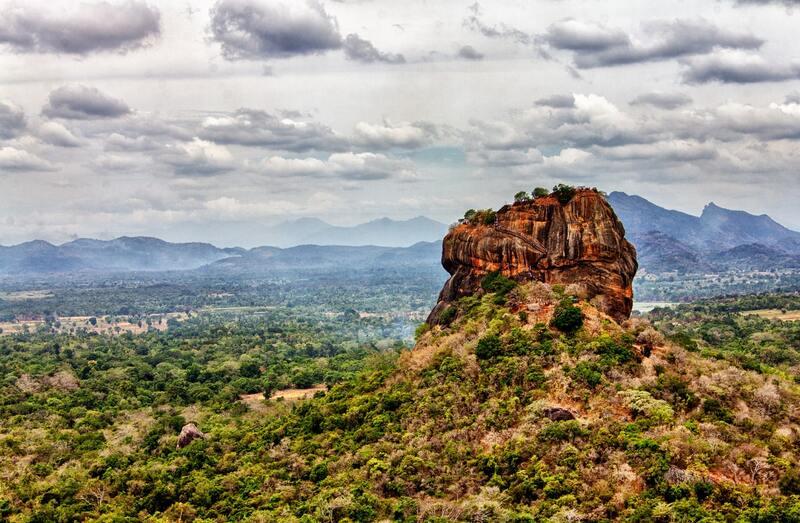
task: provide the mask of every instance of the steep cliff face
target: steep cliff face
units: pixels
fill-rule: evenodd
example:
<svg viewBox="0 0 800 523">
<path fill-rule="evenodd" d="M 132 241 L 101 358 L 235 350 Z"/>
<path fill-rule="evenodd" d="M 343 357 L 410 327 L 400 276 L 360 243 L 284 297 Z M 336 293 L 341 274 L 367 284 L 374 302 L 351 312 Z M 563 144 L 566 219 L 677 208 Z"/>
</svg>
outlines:
<svg viewBox="0 0 800 523">
<path fill-rule="evenodd" d="M 530 281 L 578 286 L 580 293 L 598 308 L 618 321 L 628 318 L 632 308 L 632 281 L 637 269 L 636 252 L 632 244 L 626 240 L 623 226 L 604 197 L 594 190 L 581 189 L 564 205 L 553 195 L 505 206 L 497 212 L 495 223 L 489 224 L 460 223 L 447 234 L 443 242 L 442 264 L 451 275 L 440 294 L 438 302 L 428 319 L 429 324 L 436 324 L 447 306 L 461 297 L 481 292 L 481 280 L 490 272 L 499 271 L 505 276 L 521 282 Z"/>
</svg>

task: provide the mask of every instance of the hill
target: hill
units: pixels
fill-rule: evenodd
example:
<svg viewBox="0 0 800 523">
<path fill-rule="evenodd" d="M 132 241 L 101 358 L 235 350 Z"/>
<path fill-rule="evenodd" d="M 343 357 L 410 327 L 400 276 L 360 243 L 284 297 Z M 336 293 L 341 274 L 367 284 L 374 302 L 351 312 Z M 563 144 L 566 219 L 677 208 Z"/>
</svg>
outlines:
<svg viewBox="0 0 800 523">
<path fill-rule="evenodd" d="M 57 246 L 41 241 L 35 241 L 8 247 L 0 246 L 0 273 L 16 275 L 27 274 L 60 273 L 83 271 L 145 271 L 188 270 L 197 268 L 220 259 L 239 254 L 241 249 L 220 249 L 207 243 L 170 243 L 156 238 L 144 237 L 123 237 L 108 241 L 85 239 L 80 239 Z"/>
</svg>

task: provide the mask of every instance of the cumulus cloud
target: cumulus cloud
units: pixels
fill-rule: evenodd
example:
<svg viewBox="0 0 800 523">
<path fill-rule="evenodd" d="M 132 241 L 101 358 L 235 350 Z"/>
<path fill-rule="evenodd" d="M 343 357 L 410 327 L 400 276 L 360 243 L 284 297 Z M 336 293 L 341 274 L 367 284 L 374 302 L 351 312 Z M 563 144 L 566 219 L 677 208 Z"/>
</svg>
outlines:
<svg viewBox="0 0 800 523">
<path fill-rule="evenodd" d="M 208 117 L 201 123 L 200 138 L 222 144 L 231 144 L 266 147 L 297 152 L 313 150 L 338 150 L 344 147 L 344 140 L 335 134 L 332 129 L 319 123 L 301 120 L 298 115 L 276 115 L 264 111 L 248 109 L 241 109 L 232 114 Z"/>
<path fill-rule="evenodd" d="M 677 20 L 670 22 L 655 22 L 646 24 L 643 28 L 650 41 L 639 42 L 623 31 L 598 24 L 571 19 L 567 19 L 552 24 L 544 34 L 537 39 L 553 49 L 573 52 L 574 65 L 579 68 L 592 68 L 661 61 L 670 59 L 707 54 L 718 49 L 759 49 L 765 42 L 751 34 L 720 28 L 705 20 Z"/>
<path fill-rule="evenodd" d="M 381 124 L 372 124 L 365 122 L 359 122 L 355 127 L 354 143 L 375 149 L 402 148 L 418 148 L 431 144 L 437 134 L 437 130 L 434 125 L 423 122 L 410 123 L 406 122 L 394 124 L 387 121 Z"/>
<path fill-rule="evenodd" d="M 58 88 L 50 93 L 48 103 L 42 108 L 42 114 L 51 118 L 76 119 L 81 120 L 103 118 L 113 118 L 123 116 L 131 112 L 130 108 L 123 101 L 105 94 L 95 88 L 79 85 L 70 85 Z"/>
<path fill-rule="evenodd" d="M 188 176 L 203 176 L 219 174 L 231 170 L 235 167 L 233 156 L 226 147 L 214 143 L 196 138 L 189 142 L 167 146 L 160 157 L 163 162 L 173 167 L 176 174 Z"/>
<path fill-rule="evenodd" d="M 23 109 L 10 101 L 0 101 L 0 139 L 10 139 L 17 136 L 26 129 L 27 125 L 26 115 Z"/>
<path fill-rule="evenodd" d="M 475 61 L 479 61 L 484 59 L 484 55 L 476 50 L 473 46 L 469 45 L 465 45 L 460 48 L 457 54 L 458 57 L 466 60 Z"/>
<path fill-rule="evenodd" d="M 682 93 L 651 92 L 642 94 L 633 99 L 629 104 L 635 106 L 652 106 L 660 109 L 671 110 L 676 109 L 691 104 L 692 100 L 690 96 Z"/>
<path fill-rule="evenodd" d="M 38 135 L 40 139 L 49 144 L 61 147 L 73 148 L 81 146 L 81 141 L 68 129 L 63 125 L 54 121 L 48 121 L 40 125 L 38 129 Z"/>
<path fill-rule="evenodd" d="M 556 94 L 536 100 L 535 104 L 542 107 L 559 108 L 571 108 L 575 107 L 575 99 L 573 95 L 562 95 Z"/>
<path fill-rule="evenodd" d="M 113 4 L 108 2 L 90 3 L 77 3 L 74 9 L 65 13 L 58 13 L 55 7 L 39 8 L 29 4 L 14 4 L 4 7 L 0 13 L 0 43 L 19 53 L 57 53 L 83 55 L 98 51 L 126 52 L 150 44 L 160 33 L 160 13 L 158 9 L 139 0 L 129 0 L 123 3 Z"/>
<path fill-rule="evenodd" d="M 393 178 L 403 181 L 412 181 L 418 177 L 413 162 L 389 157 L 383 154 L 346 152 L 333 154 L 325 161 L 315 158 L 286 158 L 278 156 L 269 157 L 262 161 L 260 167 L 262 172 L 269 175 L 286 176 L 327 176 L 356 181 L 372 181 Z"/>
<path fill-rule="evenodd" d="M 56 168 L 49 162 L 27 151 L 11 147 L 0 147 L 0 172 L 7 171 L 51 171 Z"/>
<path fill-rule="evenodd" d="M 318 54 L 343 47 L 336 19 L 328 15 L 321 3 L 316 0 L 219 0 L 211 11 L 211 22 L 210 29 L 212 38 L 220 44 L 223 56 L 229 60 L 283 58 L 302 55 Z"/>
<path fill-rule="evenodd" d="M 344 51 L 348 59 L 361 62 L 368 63 L 380 62 L 392 64 L 402 64 L 406 62 L 405 57 L 401 54 L 395 54 L 382 52 L 377 49 L 371 42 L 360 37 L 356 34 L 349 34 L 345 39 L 343 45 Z"/>
<path fill-rule="evenodd" d="M 800 78 L 800 63 L 769 64 L 761 56 L 749 53 L 735 52 L 720 52 L 709 56 L 699 57 L 686 61 L 687 68 L 683 75 L 684 82 L 688 84 L 701 84 L 714 82 L 740 84 L 785 81 Z"/>
</svg>

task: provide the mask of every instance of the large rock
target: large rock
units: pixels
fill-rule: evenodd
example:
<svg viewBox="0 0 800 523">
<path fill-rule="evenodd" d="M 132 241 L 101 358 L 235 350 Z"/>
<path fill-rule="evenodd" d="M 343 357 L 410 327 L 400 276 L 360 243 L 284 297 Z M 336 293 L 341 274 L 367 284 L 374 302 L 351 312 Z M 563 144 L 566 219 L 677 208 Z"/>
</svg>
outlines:
<svg viewBox="0 0 800 523">
<path fill-rule="evenodd" d="M 176 448 L 179 449 L 184 448 L 196 439 L 205 439 L 205 434 L 199 430 L 197 426 L 193 423 L 188 424 L 184 425 L 178 437 Z"/>
<path fill-rule="evenodd" d="M 630 316 L 633 302 L 632 281 L 638 268 L 635 247 L 625 239 L 624 227 L 602 195 L 593 189 L 580 189 L 568 202 L 563 204 L 553 195 L 505 206 L 497 212 L 496 223 L 488 225 L 463 222 L 452 228 L 443 241 L 442 265 L 451 275 L 440 294 L 438 302 L 428 318 L 429 324 L 436 324 L 442 312 L 453 302 L 464 296 L 481 293 L 480 282 L 490 272 L 499 271 L 504 275 L 517 281 L 538 281 L 550 284 L 577 284 L 581 293 L 598 308 L 620 322 Z"/>
</svg>

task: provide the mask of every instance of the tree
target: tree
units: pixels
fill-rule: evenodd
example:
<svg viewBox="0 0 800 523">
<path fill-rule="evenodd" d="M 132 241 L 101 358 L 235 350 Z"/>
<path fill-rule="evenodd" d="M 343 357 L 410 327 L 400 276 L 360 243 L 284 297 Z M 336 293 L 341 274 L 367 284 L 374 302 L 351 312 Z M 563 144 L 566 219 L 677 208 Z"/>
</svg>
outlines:
<svg viewBox="0 0 800 523">
<path fill-rule="evenodd" d="M 574 186 L 567 185 L 562 183 L 554 186 L 553 191 L 556 197 L 562 205 L 568 203 L 577 192 Z"/>
<path fill-rule="evenodd" d="M 464 216 L 464 220 L 471 222 L 476 218 L 477 212 L 475 209 L 470 209 L 465 212 Z"/>
<path fill-rule="evenodd" d="M 538 187 L 534 189 L 533 193 L 533 197 L 536 198 L 545 197 L 549 195 L 551 193 L 546 188 L 540 187 Z"/>
<path fill-rule="evenodd" d="M 566 333 L 572 333 L 579 329 L 583 323 L 583 318 L 582 311 L 578 307 L 574 305 L 571 298 L 564 298 L 556 308 L 551 323 L 552 326 Z"/>
<path fill-rule="evenodd" d="M 514 201 L 517 202 L 525 202 L 530 201 L 531 198 L 529 194 L 525 191 L 521 191 L 517 193 L 516 193 L 514 197 Z"/>
</svg>

